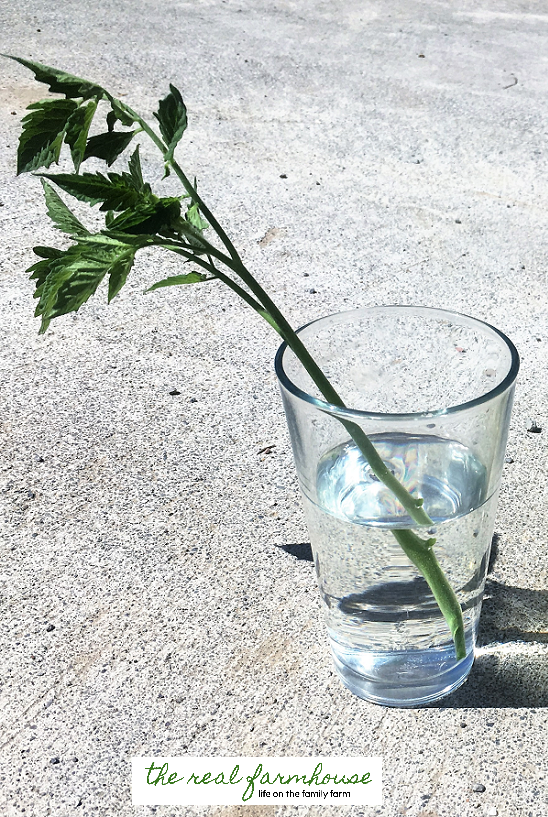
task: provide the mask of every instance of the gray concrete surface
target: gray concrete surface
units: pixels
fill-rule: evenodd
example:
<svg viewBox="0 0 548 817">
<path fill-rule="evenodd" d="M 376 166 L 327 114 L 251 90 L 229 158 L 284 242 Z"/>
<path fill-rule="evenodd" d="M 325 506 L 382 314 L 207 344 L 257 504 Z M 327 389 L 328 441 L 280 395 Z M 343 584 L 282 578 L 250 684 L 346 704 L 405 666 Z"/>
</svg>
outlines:
<svg viewBox="0 0 548 817">
<path fill-rule="evenodd" d="M 129 758 L 134 755 L 382 755 L 385 764 L 384 806 L 351 812 L 389 817 L 541 817 L 547 813 L 548 691 L 547 420 L 548 5 L 524 0 L 449 3 L 445 0 L 308 0 L 183 2 L 1 0 L 0 49 L 94 78 L 148 114 L 171 80 L 185 92 L 191 123 L 180 158 L 254 270 L 295 325 L 346 307 L 399 302 L 454 308 L 499 325 L 517 344 L 522 362 L 496 528 L 497 551 L 484 610 L 481 649 L 469 682 L 443 705 L 411 711 L 386 710 L 352 698 L 332 671 L 311 566 L 280 547 L 307 541 L 273 364 L 277 336 L 217 284 L 142 295 L 145 286 L 177 269 L 171 258 L 143 256 L 122 295 L 107 309 L 105 293 L 39 338 L 26 269 L 33 244 L 60 240 L 45 221 L 39 183 L 29 177 L 13 177 L 19 120 L 27 104 L 44 96 L 25 68 L 3 61 L 0 68 L 1 278 L 1 471 L 2 597 L 0 813 L 8 817 L 218 814 L 220 809 L 131 808 Z M 263 808 L 237 807 L 221 813 L 262 815 Z M 144 160 L 157 173 L 158 159 L 143 145 Z M 337 808 L 300 808 L 326 817 Z M 534 420 L 543 433 L 527 433 Z"/>
</svg>

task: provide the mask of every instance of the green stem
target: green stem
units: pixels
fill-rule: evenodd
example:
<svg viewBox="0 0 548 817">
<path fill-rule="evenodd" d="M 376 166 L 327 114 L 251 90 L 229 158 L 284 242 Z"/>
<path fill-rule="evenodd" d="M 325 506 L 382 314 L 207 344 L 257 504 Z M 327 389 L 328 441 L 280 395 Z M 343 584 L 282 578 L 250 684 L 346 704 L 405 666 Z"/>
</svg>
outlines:
<svg viewBox="0 0 548 817">
<path fill-rule="evenodd" d="M 271 299 L 246 268 L 229 238 L 176 161 L 171 157 L 169 162 L 192 200 L 197 203 L 203 215 L 230 254 L 230 259 L 207 242 L 207 251 L 231 269 L 246 285 L 257 300 L 253 298 L 233 281 L 216 269 L 215 274 L 269 322 L 286 342 L 301 362 L 328 403 L 345 410 L 345 404 L 312 357 L 298 336 Z M 436 539 L 423 540 L 410 529 L 391 531 L 406 555 L 426 580 L 452 633 L 457 660 L 462 660 L 466 655 L 462 610 L 456 596 L 431 549 Z M 432 521 L 422 506 L 423 498 L 414 498 L 390 471 L 363 430 L 354 422 L 344 417 L 337 417 L 356 443 L 374 473 L 393 493 L 415 523 L 424 526 L 432 526 Z M 167 153 L 167 148 L 147 123 L 132 111 L 128 110 L 162 152 L 165 161 Z M 198 256 L 194 255 L 193 260 L 205 268 L 205 261 L 198 262 Z"/>
<path fill-rule="evenodd" d="M 209 209 L 174 158 L 172 158 L 170 163 L 174 171 L 182 183 L 185 189 L 194 202 L 198 204 L 203 215 L 209 223 L 228 251 L 234 262 L 242 264 L 238 253 L 230 239 L 213 214 Z"/>
</svg>

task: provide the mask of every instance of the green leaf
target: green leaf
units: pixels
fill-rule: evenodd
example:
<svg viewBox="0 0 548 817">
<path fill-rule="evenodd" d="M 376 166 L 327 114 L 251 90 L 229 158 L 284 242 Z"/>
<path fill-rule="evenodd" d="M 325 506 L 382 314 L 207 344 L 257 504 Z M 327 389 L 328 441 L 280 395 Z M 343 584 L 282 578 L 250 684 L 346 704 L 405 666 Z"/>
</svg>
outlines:
<svg viewBox="0 0 548 817">
<path fill-rule="evenodd" d="M 204 220 L 200 214 L 199 209 L 198 203 L 193 203 L 188 206 L 185 216 L 186 219 L 193 227 L 201 232 L 209 227 L 208 222 Z"/>
<path fill-rule="evenodd" d="M 29 278 L 37 281 L 37 287 L 43 284 L 50 273 L 52 268 L 52 263 L 62 255 L 62 251 L 54 248 L 38 246 L 33 249 L 35 254 L 44 260 L 38 261 L 27 269 L 27 273 L 32 273 Z"/>
<path fill-rule="evenodd" d="M 113 111 L 109 111 L 106 117 L 106 121 L 109 134 L 110 133 L 114 131 L 114 127 L 117 120 L 117 118 Z"/>
<path fill-rule="evenodd" d="M 53 99 L 34 103 L 27 108 L 30 112 L 22 120 L 23 129 L 20 137 L 18 149 L 17 174 L 37 169 L 41 167 L 48 167 L 53 163 L 58 161 L 63 141 L 69 120 L 77 108 L 77 103 L 69 99 Z"/>
<path fill-rule="evenodd" d="M 45 259 L 56 258 L 62 254 L 62 250 L 55 248 L 48 247 L 44 246 L 37 246 L 33 248 L 33 252 L 40 257 Z"/>
<path fill-rule="evenodd" d="M 214 279 L 214 276 L 208 276 L 202 273 L 194 272 L 183 275 L 171 276 L 156 283 L 146 290 L 147 293 L 164 287 L 175 286 L 194 283 L 198 283 Z"/>
<path fill-rule="evenodd" d="M 113 274 L 112 297 L 118 292 L 125 281 L 134 259 L 135 250 L 123 244 L 109 244 L 89 242 L 75 244 L 53 257 L 39 262 L 29 269 L 38 284 L 34 296 L 39 299 L 34 315 L 43 317 L 40 332 L 45 332 L 50 322 L 54 317 L 76 311 L 93 295 L 106 274 Z"/>
<path fill-rule="evenodd" d="M 109 95 L 109 99 L 111 106 L 111 110 L 107 116 L 107 123 L 109 131 L 113 130 L 115 122 L 118 121 L 125 127 L 130 127 L 137 121 L 134 113 L 122 102 Z"/>
<path fill-rule="evenodd" d="M 126 281 L 134 262 L 136 250 L 128 249 L 126 253 L 119 256 L 110 269 L 108 296 L 108 304 L 119 293 Z"/>
<path fill-rule="evenodd" d="M 78 172 L 85 153 L 89 130 L 92 121 L 97 108 L 97 100 L 92 100 L 86 105 L 82 105 L 76 109 L 69 119 L 67 125 L 65 138 L 65 142 L 70 146 L 71 154 L 76 172 Z"/>
<path fill-rule="evenodd" d="M 121 232 L 137 235 L 147 234 L 152 235 L 164 230 L 171 230 L 180 217 L 181 208 L 179 198 L 162 198 L 133 208 L 122 213 L 109 224 L 109 231 L 114 233 Z"/>
<path fill-rule="evenodd" d="M 142 192 L 147 194 L 151 192 L 150 187 L 143 179 L 139 153 L 139 145 L 138 145 L 128 161 L 128 167 L 130 172 L 130 176 L 135 190 Z"/>
<path fill-rule="evenodd" d="M 135 131 L 123 132 L 117 132 L 113 131 L 100 134 L 92 137 L 88 139 L 84 155 L 84 160 L 92 157 L 96 157 L 105 160 L 109 167 L 127 147 L 135 134 Z"/>
<path fill-rule="evenodd" d="M 56 228 L 61 230 L 71 236 L 85 235 L 89 235 L 89 231 L 81 223 L 44 178 L 42 181 L 46 202 L 48 215 L 53 222 Z"/>
<path fill-rule="evenodd" d="M 79 98 L 88 99 L 93 97 L 100 99 L 107 94 L 101 86 L 51 67 L 46 66 L 40 63 L 30 61 L 10 55 L 4 54 L 7 57 L 17 62 L 30 69 L 35 75 L 37 81 L 48 85 L 50 92 L 64 94 L 67 99 Z"/>
<path fill-rule="evenodd" d="M 111 172 L 106 176 L 100 173 L 70 174 L 41 174 L 63 190 L 79 200 L 87 203 L 91 206 L 101 203 L 100 211 L 123 211 L 149 201 L 157 201 L 156 197 L 152 195 L 149 185 L 144 183 L 142 190 L 137 186 L 133 175 L 125 173 L 119 174 Z"/>
<path fill-rule="evenodd" d="M 159 123 L 161 133 L 167 147 L 166 162 L 172 158 L 175 148 L 187 127 L 187 111 L 181 95 L 177 88 L 170 84 L 170 92 L 164 99 L 160 101 L 158 111 L 154 113 Z"/>
</svg>

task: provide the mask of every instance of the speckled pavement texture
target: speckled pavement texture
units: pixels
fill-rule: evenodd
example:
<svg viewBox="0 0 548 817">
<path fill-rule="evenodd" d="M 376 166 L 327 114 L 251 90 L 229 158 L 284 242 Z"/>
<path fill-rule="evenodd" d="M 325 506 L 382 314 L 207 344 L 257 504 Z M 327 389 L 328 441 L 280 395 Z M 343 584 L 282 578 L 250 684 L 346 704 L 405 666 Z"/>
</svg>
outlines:
<svg viewBox="0 0 548 817">
<path fill-rule="evenodd" d="M 337 814 L 337 807 L 132 808 L 129 759 L 135 755 L 381 755 L 384 763 L 384 805 L 342 812 L 387 817 L 544 817 L 548 812 L 548 557 L 547 553 L 548 397 L 548 6 L 526 0 L 451 3 L 447 0 L 283 0 L 54 2 L 0 0 L 0 49 L 96 80 L 149 116 L 171 81 L 185 93 L 191 124 L 178 156 L 250 265 L 294 325 L 353 306 L 408 302 L 455 309 L 493 323 L 513 338 L 522 359 L 496 525 L 496 546 L 482 621 L 481 646 L 469 683 L 439 706 L 408 711 L 383 709 L 350 696 L 332 670 L 312 567 L 305 557 L 307 540 L 284 417 L 273 370 L 277 335 L 217 283 L 143 295 L 146 286 L 179 269 L 173 259 L 145 253 L 120 296 L 107 309 L 105 292 L 39 338 L 26 268 L 32 261 L 32 245 L 61 241 L 46 221 L 38 180 L 13 175 L 20 117 L 27 105 L 45 95 L 26 69 L 7 61 L 0 62 L 1 346 L 0 354 L 1 712 L 0 813 L 6 817 L 105 817 L 199 815 Z M 150 179 L 162 171 L 154 149 L 143 143 L 142 156 Z"/>
</svg>

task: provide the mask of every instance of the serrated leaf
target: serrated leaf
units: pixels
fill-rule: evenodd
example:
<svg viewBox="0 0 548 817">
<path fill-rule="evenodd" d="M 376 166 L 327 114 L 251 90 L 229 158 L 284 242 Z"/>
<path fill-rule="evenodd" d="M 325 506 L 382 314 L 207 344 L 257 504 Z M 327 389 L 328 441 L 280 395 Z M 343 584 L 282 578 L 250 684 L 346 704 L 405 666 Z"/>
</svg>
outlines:
<svg viewBox="0 0 548 817">
<path fill-rule="evenodd" d="M 70 117 L 67 124 L 65 138 L 65 142 L 70 146 L 72 158 L 76 172 L 78 172 L 85 153 L 90 126 L 97 108 L 97 101 L 93 100 L 84 105 L 79 106 Z"/>
<path fill-rule="evenodd" d="M 84 160 L 93 157 L 104 159 L 109 167 L 127 147 L 135 134 L 135 131 L 123 132 L 118 132 L 112 131 L 93 136 L 88 139 L 84 155 Z"/>
<path fill-rule="evenodd" d="M 134 179 L 127 173 L 118 174 L 110 171 L 106 176 L 98 172 L 95 173 L 71 174 L 40 174 L 53 182 L 63 190 L 79 200 L 87 203 L 91 206 L 101 203 L 100 211 L 123 211 L 149 201 L 157 201 L 157 197 L 153 196 L 148 185 L 144 185 L 142 191 L 136 188 Z"/>
<path fill-rule="evenodd" d="M 53 99 L 34 103 L 27 108 L 30 112 L 22 120 L 23 129 L 20 137 L 18 149 L 17 174 L 44 167 L 48 168 L 51 164 L 58 161 L 66 129 L 71 116 L 77 108 L 77 103 L 70 99 Z"/>
<path fill-rule="evenodd" d="M 81 223 L 46 180 L 42 178 L 42 183 L 46 202 L 48 215 L 54 223 L 55 227 L 71 236 L 85 235 L 89 235 L 89 231 Z"/>
<path fill-rule="evenodd" d="M 164 99 L 160 101 L 158 111 L 153 114 L 159 123 L 161 133 L 167 147 L 166 162 L 172 158 L 175 148 L 187 127 L 187 111 L 181 95 L 177 88 L 170 84 L 170 92 Z"/>
<path fill-rule="evenodd" d="M 39 301 L 34 315 L 43 317 L 40 333 L 45 332 L 50 322 L 54 317 L 76 311 L 94 294 L 97 288 L 106 275 L 113 273 L 115 282 L 112 288 L 118 291 L 123 284 L 133 261 L 135 250 L 121 244 L 94 243 L 90 241 L 73 245 L 55 257 L 39 262 L 30 269 L 38 283 L 35 296 Z"/>
<path fill-rule="evenodd" d="M 30 69 L 35 75 L 36 80 L 49 86 L 49 90 L 53 93 L 57 93 L 64 94 L 67 99 L 81 98 L 86 99 L 94 97 L 99 99 L 107 95 L 105 90 L 100 86 L 96 84 L 51 67 L 36 62 L 30 61 L 10 55 L 3 55 L 17 62 Z"/>
<path fill-rule="evenodd" d="M 156 283 L 146 290 L 147 293 L 162 288 L 172 286 L 176 286 L 194 283 L 200 283 L 209 280 L 213 280 L 214 276 L 208 276 L 202 273 L 192 272 L 187 274 L 168 277 Z"/>
</svg>

